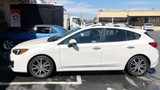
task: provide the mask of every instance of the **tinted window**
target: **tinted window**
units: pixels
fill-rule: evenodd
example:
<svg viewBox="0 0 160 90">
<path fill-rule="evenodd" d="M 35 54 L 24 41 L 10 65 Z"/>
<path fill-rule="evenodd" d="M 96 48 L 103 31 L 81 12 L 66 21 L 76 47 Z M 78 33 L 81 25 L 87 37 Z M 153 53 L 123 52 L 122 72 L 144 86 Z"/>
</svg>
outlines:
<svg viewBox="0 0 160 90">
<path fill-rule="evenodd" d="M 57 31 L 52 28 L 51 27 L 51 32 L 49 33 L 57 33 Z"/>
<path fill-rule="evenodd" d="M 73 23 L 75 23 L 81 25 L 80 20 L 81 19 L 75 18 L 72 19 Z"/>
<path fill-rule="evenodd" d="M 37 29 L 35 33 L 50 33 L 50 28 L 48 27 L 37 27 Z"/>
<path fill-rule="evenodd" d="M 67 30 L 60 26 L 55 26 L 54 24 L 53 28 L 57 31 L 63 33 L 67 32 Z"/>
<path fill-rule="evenodd" d="M 152 38 L 146 31 L 145 34 L 151 38 Z"/>
<path fill-rule="evenodd" d="M 147 24 L 144 26 L 154 26 L 151 24 Z"/>
<path fill-rule="evenodd" d="M 104 30 L 106 31 L 105 34 L 106 34 L 105 37 L 105 42 L 109 42 L 120 41 L 125 41 L 126 40 L 125 37 L 125 31 L 124 30 L 112 29 L 106 29 L 108 30 Z"/>
<path fill-rule="evenodd" d="M 64 41 L 63 43 L 66 44 L 70 43 L 69 42 L 69 40 L 74 39 L 78 42 L 76 43 L 95 43 L 100 42 L 100 39 L 102 30 L 100 29 L 93 29 L 91 30 L 86 30 L 77 34 L 76 34 L 65 40 Z"/>
<path fill-rule="evenodd" d="M 127 40 L 134 40 L 139 39 L 141 35 L 138 34 L 133 32 L 127 31 Z"/>
</svg>

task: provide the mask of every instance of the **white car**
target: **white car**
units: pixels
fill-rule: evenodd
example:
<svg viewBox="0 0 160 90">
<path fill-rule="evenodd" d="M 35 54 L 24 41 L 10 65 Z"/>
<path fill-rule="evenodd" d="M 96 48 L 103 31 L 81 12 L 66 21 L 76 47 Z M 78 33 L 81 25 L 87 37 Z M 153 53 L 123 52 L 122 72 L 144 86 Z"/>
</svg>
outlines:
<svg viewBox="0 0 160 90">
<path fill-rule="evenodd" d="M 148 31 L 154 31 L 154 25 L 151 23 L 147 23 L 144 25 L 144 29 Z"/>
<path fill-rule="evenodd" d="M 101 26 L 89 26 L 81 29 L 69 31 L 59 37 L 54 37 L 38 39 L 27 41 L 20 44 L 13 48 L 10 55 L 11 63 L 10 68 L 15 72 L 22 72 L 26 73 L 29 72 L 33 76 L 37 78 L 44 78 L 48 77 L 52 74 L 55 74 L 55 71 L 82 71 L 117 70 L 126 70 L 130 74 L 134 76 L 138 76 L 142 75 L 146 72 L 148 68 L 152 68 L 156 66 L 158 62 L 159 54 L 157 48 L 157 43 L 149 36 L 145 30 L 134 29 L 121 27 Z"/>
</svg>

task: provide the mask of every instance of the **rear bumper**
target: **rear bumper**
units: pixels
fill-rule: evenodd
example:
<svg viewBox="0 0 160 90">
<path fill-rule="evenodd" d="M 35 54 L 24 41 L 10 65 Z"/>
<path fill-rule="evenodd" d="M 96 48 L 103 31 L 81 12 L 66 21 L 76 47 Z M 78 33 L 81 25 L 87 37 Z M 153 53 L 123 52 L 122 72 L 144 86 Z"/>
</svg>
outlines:
<svg viewBox="0 0 160 90">
<path fill-rule="evenodd" d="M 154 29 L 144 29 L 147 31 L 154 31 Z"/>
<path fill-rule="evenodd" d="M 149 67 L 152 68 L 156 67 L 157 63 L 158 65 L 159 60 L 155 61 L 157 62 L 151 63 L 153 64 Z"/>
<path fill-rule="evenodd" d="M 159 56 L 158 49 L 157 51 L 156 49 L 157 53 L 151 54 L 150 58 L 151 64 L 150 63 L 150 68 L 152 68 L 156 67 L 156 66 L 159 62 Z"/>
</svg>

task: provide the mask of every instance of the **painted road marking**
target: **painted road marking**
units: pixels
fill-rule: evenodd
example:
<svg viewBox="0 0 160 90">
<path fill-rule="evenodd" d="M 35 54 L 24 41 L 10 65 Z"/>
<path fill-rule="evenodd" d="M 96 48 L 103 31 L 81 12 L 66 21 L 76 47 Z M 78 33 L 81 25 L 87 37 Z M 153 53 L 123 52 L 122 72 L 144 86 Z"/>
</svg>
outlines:
<svg viewBox="0 0 160 90">
<path fill-rule="evenodd" d="M 74 84 L 75 85 L 82 84 L 81 76 L 79 75 L 77 75 L 76 78 L 77 78 L 77 82 L 52 82 L 48 81 L 42 82 L 0 82 L 0 85 L 34 85 L 47 84 Z"/>
</svg>

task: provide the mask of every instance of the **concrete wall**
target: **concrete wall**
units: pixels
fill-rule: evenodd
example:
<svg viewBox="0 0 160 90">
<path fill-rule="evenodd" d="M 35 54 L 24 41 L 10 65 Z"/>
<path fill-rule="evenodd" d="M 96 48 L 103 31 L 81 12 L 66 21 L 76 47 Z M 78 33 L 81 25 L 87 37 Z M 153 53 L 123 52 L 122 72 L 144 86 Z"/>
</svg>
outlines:
<svg viewBox="0 0 160 90">
<path fill-rule="evenodd" d="M 160 32 L 160 26 L 156 26 L 155 25 L 154 30 L 159 30 Z"/>
</svg>

